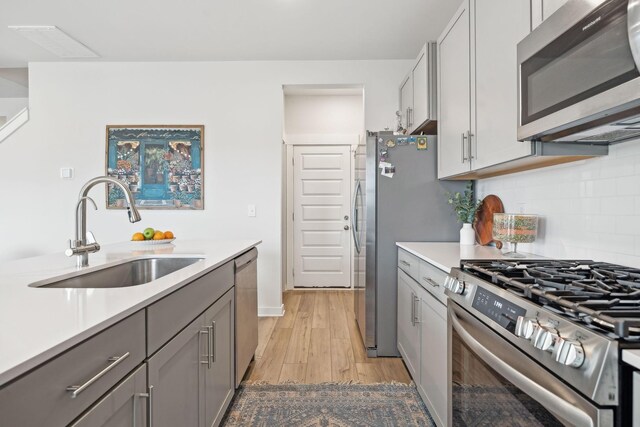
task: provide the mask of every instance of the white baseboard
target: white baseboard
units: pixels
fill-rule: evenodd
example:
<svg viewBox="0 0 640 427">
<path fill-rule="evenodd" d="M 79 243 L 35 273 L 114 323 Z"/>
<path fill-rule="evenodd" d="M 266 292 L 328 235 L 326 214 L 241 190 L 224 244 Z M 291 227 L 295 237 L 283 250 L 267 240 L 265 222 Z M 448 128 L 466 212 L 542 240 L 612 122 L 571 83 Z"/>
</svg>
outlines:
<svg viewBox="0 0 640 427">
<path fill-rule="evenodd" d="M 282 317 L 284 314 L 284 304 L 283 304 L 279 307 L 259 307 L 258 310 L 258 316 L 261 317 Z"/>
</svg>

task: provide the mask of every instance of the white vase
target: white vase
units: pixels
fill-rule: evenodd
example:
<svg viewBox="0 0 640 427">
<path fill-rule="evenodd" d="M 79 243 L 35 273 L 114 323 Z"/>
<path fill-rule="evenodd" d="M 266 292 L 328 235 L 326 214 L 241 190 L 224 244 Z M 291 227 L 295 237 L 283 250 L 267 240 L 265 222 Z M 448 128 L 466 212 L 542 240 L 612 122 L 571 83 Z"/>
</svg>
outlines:
<svg viewBox="0 0 640 427">
<path fill-rule="evenodd" d="M 460 230 L 460 245 L 475 245 L 475 232 L 473 228 L 471 223 L 464 223 L 462 228 Z"/>
</svg>

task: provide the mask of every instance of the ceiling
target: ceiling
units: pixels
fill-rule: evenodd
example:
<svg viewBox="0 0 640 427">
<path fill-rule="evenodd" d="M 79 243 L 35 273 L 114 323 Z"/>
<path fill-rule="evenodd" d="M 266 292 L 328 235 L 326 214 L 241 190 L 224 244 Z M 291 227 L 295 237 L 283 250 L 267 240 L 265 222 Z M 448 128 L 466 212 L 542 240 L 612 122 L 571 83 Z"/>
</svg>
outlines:
<svg viewBox="0 0 640 427">
<path fill-rule="evenodd" d="M 86 61 L 206 61 L 239 60 L 332 60 L 355 59 L 414 59 L 425 40 L 435 40 L 461 2 L 449 0 L 136 0 L 85 1 L 69 0 L 8 0 L 3 2 L 0 20 L 0 67 L 21 67 L 32 61 L 61 61 L 56 56 L 8 29 L 8 25 L 55 25 L 97 53 L 101 58 Z"/>
</svg>

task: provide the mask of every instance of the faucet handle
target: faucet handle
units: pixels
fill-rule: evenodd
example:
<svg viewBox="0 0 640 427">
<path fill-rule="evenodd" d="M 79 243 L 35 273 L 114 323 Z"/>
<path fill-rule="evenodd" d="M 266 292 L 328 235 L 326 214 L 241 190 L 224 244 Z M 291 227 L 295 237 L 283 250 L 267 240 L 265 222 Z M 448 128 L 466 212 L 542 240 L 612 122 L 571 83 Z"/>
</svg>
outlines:
<svg viewBox="0 0 640 427">
<path fill-rule="evenodd" d="M 87 231 L 86 236 L 86 244 L 92 244 L 97 243 L 97 241 L 94 235 L 91 231 Z"/>
</svg>

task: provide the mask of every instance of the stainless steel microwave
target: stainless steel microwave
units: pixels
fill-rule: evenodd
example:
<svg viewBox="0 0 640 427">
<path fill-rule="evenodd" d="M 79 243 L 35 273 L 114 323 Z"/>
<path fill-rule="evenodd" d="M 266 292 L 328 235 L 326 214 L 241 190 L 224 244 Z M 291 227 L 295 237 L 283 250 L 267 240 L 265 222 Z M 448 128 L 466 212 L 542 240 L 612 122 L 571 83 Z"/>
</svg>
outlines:
<svg viewBox="0 0 640 427">
<path fill-rule="evenodd" d="M 640 0 L 570 0 L 518 44 L 519 108 L 518 139 L 522 141 L 555 141 L 597 144 L 608 144 L 640 137 Z"/>
</svg>

